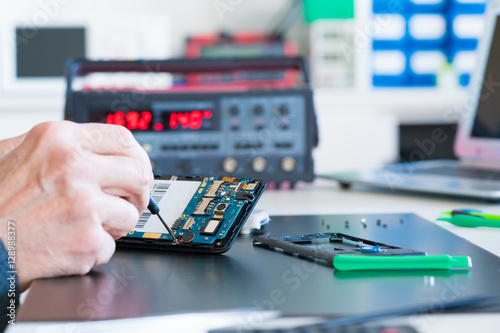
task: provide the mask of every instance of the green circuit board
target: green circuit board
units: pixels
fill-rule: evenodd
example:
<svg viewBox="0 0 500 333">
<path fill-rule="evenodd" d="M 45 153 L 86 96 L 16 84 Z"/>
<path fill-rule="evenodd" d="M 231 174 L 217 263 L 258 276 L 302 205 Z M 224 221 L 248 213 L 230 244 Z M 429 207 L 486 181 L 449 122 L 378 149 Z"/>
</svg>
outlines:
<svg viewBox="0 0 500 333">
<path fill-rule="evenodd" d="M 266 185 L 262 181 L 250 179 L 239 179 L 227 177 L 185 178 L 171 177 L 167 179 L 156 179 L 151 194 L 161 209 L 161 213 L 165 221 L 173 231 L 177 243 L 173 242 L 172 238 L 164 227 L 159 222 L 158 218 L 147 211 L 142 214 L 136 227 L 122 239 L 135 239 L 163 241 L 173 246 L 213 245 L 220 246 L 226 242 L 226 237 L 235 238 L 234 232 L 238 233 Z"/>
</svg>

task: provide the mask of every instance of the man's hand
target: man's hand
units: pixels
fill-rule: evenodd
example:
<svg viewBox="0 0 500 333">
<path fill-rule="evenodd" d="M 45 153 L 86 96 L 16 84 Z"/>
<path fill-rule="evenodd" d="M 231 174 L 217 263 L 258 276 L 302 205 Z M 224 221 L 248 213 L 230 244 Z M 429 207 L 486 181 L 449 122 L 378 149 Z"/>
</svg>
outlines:
<svg viewBox="0 0 500 333">
<path fill-rule="evenodd" d="M 127 129 L 119 126 L 96 124 L 76 124 L 69 122 L 52 122 L 38 125 L 28 132 L 19 145 L 0 159 L 0 239 L 7 245 L 7 221 L 14 221 L 16 232 L 16 266 L 20 288 L 25 289 L 33 279 L 61 275 L 86 274 L 93 266 L 108 262 L 115 249 L 114 240 L 124 235 L 134 227 L 149 201 L 149 190 L 154 182 L 149 158 Z"/>
<path fill-rule="evenodd" d="M 8 153 L 17 147 L 24 139 L 26 135 L 27 134 L 24 134 L 17 137 L 12 138 L 0 141 L 0 159 L 2 158 Z"/>
</svg>

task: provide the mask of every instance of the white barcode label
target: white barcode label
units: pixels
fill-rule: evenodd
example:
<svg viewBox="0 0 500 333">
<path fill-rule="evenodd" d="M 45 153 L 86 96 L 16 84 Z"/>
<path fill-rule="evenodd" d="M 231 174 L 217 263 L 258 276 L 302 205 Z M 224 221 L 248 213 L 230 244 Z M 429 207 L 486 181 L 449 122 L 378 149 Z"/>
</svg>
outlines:
<svg viewBox="0 0 500 333">
<path fill-rule="evenodd" d="M 150 194 L 154 201 L 158 204 L 159 204 L 172 184 L 168 183 L 155 183 L 150 192 Z M 152 215 L 147 209 L 140 217 L 135 229 L 143 229 L 146 224 Z"/>
<path fill-rule="evenodd" d="M 144 228 L 145 225 L 151 216 L 151 213 L 147 211 L 145 211 L 140 217 L 138 222 L 136 226 L 135 225 L 135 229 L 140 229 Z"/>
<path fill-rule="evenodd" d="M 183 181 L 159 180 L 155 180 L 155 183 L 150 192 L 151 196 L 158 205 L 160 209 L 160 213 L 167 224 L 168 224 L 171 228 L 177 218 L 178 219 L 202 183 L 198 181 Z M 166 229 L 156 215 L 152 215 L 147 209 L 140 217 L 138 222 L 134 230 L 142 232 L 163 233 L 167 233 Z"/>
<path fill-rule="evenodd" d="M 170 188 L 171 184 L 169 183 L 158 183 L 154 185 L 150 193 L 152 197 L 155 201 L 158 205 L 159 204 L 167 191 Z"/>
</svg>

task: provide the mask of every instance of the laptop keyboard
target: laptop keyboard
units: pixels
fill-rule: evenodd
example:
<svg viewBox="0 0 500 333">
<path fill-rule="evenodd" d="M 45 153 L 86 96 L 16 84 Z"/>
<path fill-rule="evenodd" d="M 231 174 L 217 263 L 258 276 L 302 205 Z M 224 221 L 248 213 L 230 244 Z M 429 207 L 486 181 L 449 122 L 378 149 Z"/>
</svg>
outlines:
<svg viewBox="0 0 500 333">
<path fill-rule="evenodd" d="M 416 174 L 422 174 L 445 175 L 455 177 L 463 178 L 467 178 L 489 180 L 500 180 L 500 170 L 482 169 L 470 167 L 458 166 L 454 167 L 450 166 L 443 166 L 439 167 L 421 168 L 417 168 L 412 171 Z"/>
</svg>

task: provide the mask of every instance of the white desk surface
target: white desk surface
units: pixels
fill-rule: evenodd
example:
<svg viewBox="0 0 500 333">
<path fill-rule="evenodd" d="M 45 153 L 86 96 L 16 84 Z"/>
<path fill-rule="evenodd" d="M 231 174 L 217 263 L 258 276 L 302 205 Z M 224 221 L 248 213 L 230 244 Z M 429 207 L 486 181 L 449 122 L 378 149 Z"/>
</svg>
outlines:
<svg viewBox="0 0 500 333">
<path fill-rule="evenodd" d="M 342 214 L 398 213 L 414 213 L 430 221 L 435 221 L 441 211 L 469 208 L 500 215 L 500 204 L 494 204 L 476 200 L 449 197 L 377 190 L 369 190 L 358 188 L 347 190 L 340 189 L 336 181 L 317 179 L 313 184 L 300 184 L 296 190 L 266 190 L 255 209 L 264 209 L 271 215 L 319 215 Z M 458 227 L 445 222 L 436 222 L 437 224 L 458 235 L 495 254 L 500 257 L 500 229 L 482 227 L 478 228 L 468 228 Z"/>
</svg>

